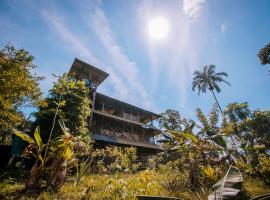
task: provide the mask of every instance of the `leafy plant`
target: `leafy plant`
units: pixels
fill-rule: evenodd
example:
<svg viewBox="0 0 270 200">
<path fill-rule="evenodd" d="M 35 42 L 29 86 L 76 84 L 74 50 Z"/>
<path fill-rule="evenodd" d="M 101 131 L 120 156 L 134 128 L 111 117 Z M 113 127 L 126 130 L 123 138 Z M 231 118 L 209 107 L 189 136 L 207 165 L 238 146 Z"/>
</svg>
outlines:
<svg viewBox="0 0 270 200">
<path fill-rule="evenodd" d="M 262 178 L 265 183 L 270 184 L 270 157 L 268 155 L 262 154 L 260 155 L 259 156 L 259 165 L 258 170 Z"/>
<path fill-rule="evenodd" d="M 123 200 L 121 199 L 135 200 L 137 195 L 141 195 L 154 194 L 158 195 L 159 194 L 160 186 L 158 182 L 156 181 L 155 172 L 151 170 L 144 170 L 138 174 L 138 177 L 134 177 L 127 181 L 123 179 L 112 179 L 108 180 L 107 185 L 107 186 L 104 191 L 103 196 L 104 199 Z"/>
<path fill-rule="evenodd" d="M 229 199 L 235 198 L 233 199 L 239 198 L 239 195 L 241 195 L 242 186 L 243 178 L 241 173 L 239 169 L 231 165 L 223 178 L 218 181 L 214 186 L 213 184 L 213 189 L 214 191 L 208 196 L 208 200 L 214 200 L 218 199 L 222 200 Z"/>
<path fill-rule="evenodd" d="M 63 135 L 60 137 L 53 140 L 50 145 L 49 152 L 49 156 L 44 158 L 43 155 L 47 148 L 47 144 L 44 145 L 40 136 L 40 130 L 38 126 L 34 133 L 34 137 L 15 129 L 13 129 L 14 134 L 21 138 L 21 139 L 26 141 L 30 144 L 27 147 L 29 153 L 35 156 L 36 160 L 31 170 L 31 173 L 26 183 L 26 188 L 39 188 L 41 185 L 41 177 L 48 169 L 50 172 L 49 177 L 47 183 L 55 186 L 59 189 L 63 184 L 65 179 L 68 162 L 74 160 L 73 145 L 73 136 L 67 131 L 63 121 L 58 121 L 63 131 Z M 46 164 L 50 165 L 47 170 Z"/>
<path fill-rule="evenodd" d="M 29 143 L 29 145 L 25 148 L 27 148 L 27 152 L 31 153 L 36 159 L 36 160 L 31 170 L 31 173 L 29 178 L 26 183 L 26 187 L 32 188 L 35 187 L 40 187 L 40 182 L 39 175 L 44 165 L 44 160 L 42 156 L 42 154 L 46 146 L 45 144 L 44 146 L 40 136 L 40 131 L 39 127 L 36 127 L 34 134 L 34 137 L 32 137 L 27 134 L 20 131 L 16 129 L 13 129 L 13 133 L 17 136 L 21 138 L 23 140 Z"/>
<path fill-rule="evenodd" d="M 209 200 L 208 197 L 211 192 L 212 191 L 208 188 L 206 188 L 202 186 L 194 193 L 196 194 L 192 196 L 194 196 L 193 199 L 202 200 Z"/>
<path fill-rule="evenodd" d="M 217 174 L 216 170 L 212 167 L 208 165 L 209 166 L 203 167 L 202 168 L 203 173 L 207 176 L 210 181 L 213 182 L 217 181 L 218 174 Z"/>
</svg>

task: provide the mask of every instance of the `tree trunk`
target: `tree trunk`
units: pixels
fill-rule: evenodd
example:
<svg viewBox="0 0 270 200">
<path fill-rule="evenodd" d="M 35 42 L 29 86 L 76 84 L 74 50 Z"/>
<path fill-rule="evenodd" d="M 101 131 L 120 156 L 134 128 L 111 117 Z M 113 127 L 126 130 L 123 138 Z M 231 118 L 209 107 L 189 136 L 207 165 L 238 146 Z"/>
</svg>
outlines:
<svg viewBox="0 0 270 200">
<path fill-rule="evenodd" d="M 213 90 L 211 90 L 212 93 L 217 104 L 222 115 L 223 115 L 223 112 L 219 103 L 218 102 L 218 101 Z"/>
<path fill-rule="evenodd" d="M 52 187 L 53 185 L 55 189 L 60 189 L 64 183 L 66 178 L 67 168 L 67 160 L 63 160 L 62 158 L 56 158 L 52 163 L 50 167 L 49 166 L 50 172 L 50 176 L 49 183 Z"/>
<path fill-rule="evenodd" d="M 218 103 L 217 99 L 213 90 L 211 90 L 211 91 L 218 106 L 223 117 L 223 112 L 219 103 Z M 230 138 L 232 141 L 232 145 L 236 152 L 240 155 L 240 154 L 237 148 L 234 140 L 232 136 L 230 136 Z"/>
<path fill-rule="evenodd" d="M 25 184 L 26 188 L 31 189 L 41 188 L 40 187 L 41 185 L 40 180 L 41 182 L 40 174 L 40 170 L 38 166 L 38 160 L 36 160 L 34 165 L 33 166 L 31 170 L 31 173 Z"/>
</svg>

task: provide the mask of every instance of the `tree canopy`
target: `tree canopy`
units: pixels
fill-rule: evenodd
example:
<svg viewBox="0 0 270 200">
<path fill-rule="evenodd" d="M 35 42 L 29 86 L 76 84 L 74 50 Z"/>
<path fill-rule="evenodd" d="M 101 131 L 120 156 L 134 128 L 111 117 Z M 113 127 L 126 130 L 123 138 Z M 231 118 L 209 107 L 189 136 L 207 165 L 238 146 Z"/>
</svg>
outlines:
<svg viewBox="0 0 270 200">
<path fill-rule="evenodd" d="M 193 75 L 194 75 L 192 85 L 192 89 L 194 92 L 197 87 L 198 91 L 198 94 L 200 94 L 200 92 L 205 93 L 209 90 L 211 91 L 217 104 L 219 108 L 221 113 L 222 113 L 222 110 L 220 105 L 219 102 L 218 102 L 214 92 L 215 91 L 220 94 L 221 90 L 218 84 L 219 82 L 223 82 L 227 84 L 228 85 L 230 85 L 230 83 L 224 80 L 223 77 L 227 77 L 228 76 L 227 73 L 223 72 L 220 72 L 216 73 L 215 70 L 216 66 L 214 65 L 207 65 L 209 66 L 204 66 L 203 71 L 195 71 Z"/>
<path fill-rule="evenodd" d="M 270 64 L 270 43 L 269 43 L 259 51 L 258 56 L 262 65 Z"/>
<path fill-rule="evenodd" d="M 17 49 L 11 45 L 7 45 L 2 49 L 0 51 L 0 108 L 0 129 L 3 140 L 4 135 L 4 131 L 8 130 L 11 126 L 15 127 L 19 125 L 24 120 L 24 116 L 20 110 L 23 106 L 33 106 L 37 105 L 42 95 L 39 85 L 38 81 L 43 78 L 38 76 L 32 71 L 36 66 L 33 62 L 34 58 L 29 52 L 23 49 Z"/>
<path fill-rule="evenodd" d="M 56 119 L 63 119 L 67 127 L 73 135 L 84 135 L 88 133 L 88 125 L 87 120 L 90 115 L 90 106 L 89 89 L 83 81 L 73 79 L 73 78 L 66 74 L 63 74 L 54 84 L 53 88 L 49 92 L 49 96 L 45 100 L 42 105 L 39 106 L 39 111 L 35 113 L 36 119 L 35 125 L 41 127 L 41 133 L 43 137 L 47 137 L 49 133 L 52 126 L 54 116 L 58 105 L 59 105 L 59 111 Z M 52 136 L 55 137 L 61 134 L 61 130 L 59 126 L 57 126 Z"/>
</svg>

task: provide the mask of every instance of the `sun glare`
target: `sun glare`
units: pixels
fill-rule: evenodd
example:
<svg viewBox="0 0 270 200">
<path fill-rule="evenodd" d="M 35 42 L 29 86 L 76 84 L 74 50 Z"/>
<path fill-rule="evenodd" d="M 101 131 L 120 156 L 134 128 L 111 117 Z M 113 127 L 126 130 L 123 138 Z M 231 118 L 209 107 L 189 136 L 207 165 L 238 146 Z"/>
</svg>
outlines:
<svg viewBox="0 0 270 200">
<path fill-rule="evenodd" d="M 149 22 L 148 27 L 149 34 L 151 39 L 160 40 L 165 39 L 167 35 L 169 30 L 169 26 L 168 25 L 167 20 L 162 17 L 157 17 Z"/>
</svg>

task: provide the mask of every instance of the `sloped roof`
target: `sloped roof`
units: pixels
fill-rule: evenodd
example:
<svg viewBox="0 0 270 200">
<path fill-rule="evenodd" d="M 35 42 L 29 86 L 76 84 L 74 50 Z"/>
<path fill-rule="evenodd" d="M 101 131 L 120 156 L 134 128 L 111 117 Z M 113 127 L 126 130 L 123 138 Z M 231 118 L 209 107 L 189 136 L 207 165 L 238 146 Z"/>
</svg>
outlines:
<svg viewBox="0 0 270 200">
<path fill-rule="evenodd" d="M 77 58 L 76 57 L 70 69 L 69 73 L 79 79 L 90 79 L 94 82 L 95 86 L 97 86 L 101 84 L 109 75 L 109 74 L 87 63 L 82 61 Z"/>
<path fill-rule="evenodd" d="M 162 150 L 158 145 L 150 143 L 134 141 L 132 141 L 120 138 L 112 136 L 110 136 L 98 133 L 92 133 L 91 136 L 93 140 L 109 142 L 109 143 L 122 144 L 131 146 L 140 147 L 149 148 L 153 149 Z"/>
</svg>

